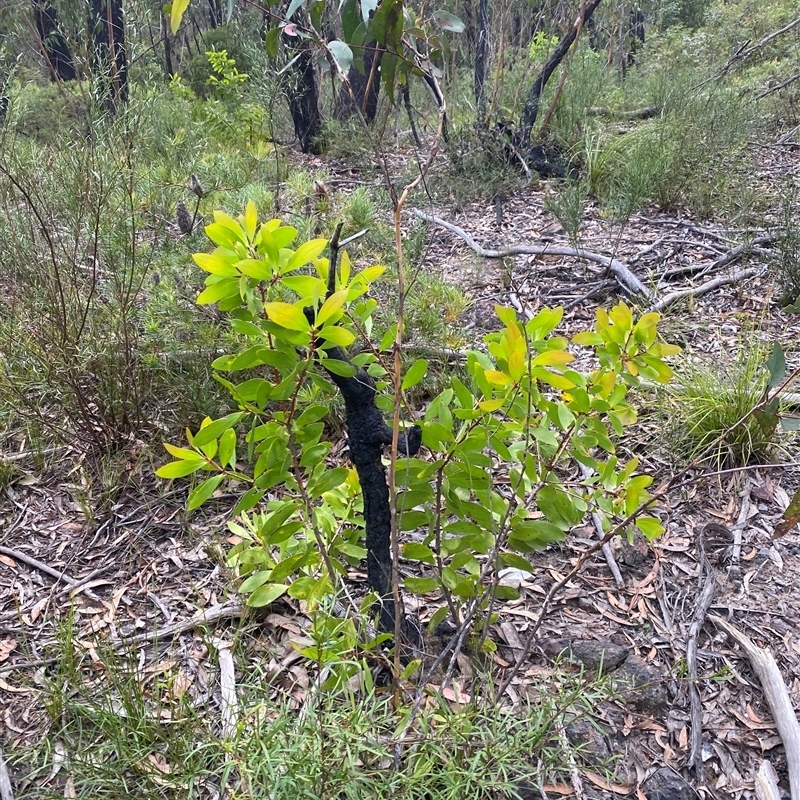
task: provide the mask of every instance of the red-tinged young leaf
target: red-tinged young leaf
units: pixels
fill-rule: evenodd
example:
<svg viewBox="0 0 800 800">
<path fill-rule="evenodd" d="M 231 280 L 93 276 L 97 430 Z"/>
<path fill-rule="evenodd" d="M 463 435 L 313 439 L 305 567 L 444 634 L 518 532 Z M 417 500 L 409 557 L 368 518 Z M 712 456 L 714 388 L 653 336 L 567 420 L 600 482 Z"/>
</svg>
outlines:
<svg viewBox="0 0 800 800">
<path fill-rule="evenodd" d="M 224 478 L 225 476 L 220 474 L 209 478 L 193 489 L 189 495 L 187 506 L 189 511 L 195 510 L 208 500 Z"/>
<path fill-rule="evenodd" d="M 198 460 L 184 460 L 171 462 L 163 466 L 156 471 L 157 478 L 172 479 L 184 477 L 193 473 L 201 469 L 207 462 L 203 459 L 198 458 Z"/>
</svg>

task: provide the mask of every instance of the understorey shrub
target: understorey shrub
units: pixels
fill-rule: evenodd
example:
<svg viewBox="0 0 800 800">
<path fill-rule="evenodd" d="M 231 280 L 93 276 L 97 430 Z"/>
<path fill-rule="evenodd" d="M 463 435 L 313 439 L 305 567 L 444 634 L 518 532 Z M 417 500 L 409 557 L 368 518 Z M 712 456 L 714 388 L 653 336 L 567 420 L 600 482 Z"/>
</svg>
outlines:
<svg viewBox="0 0 800 800">
<path fill-rule="evenodd" d="M 623 303 L 597 313 L 594 327 L 568 340 L 555 332 L 564 310 L 547 307 L 525 322 L 511 308 L 496 307 L 500 328 L 484 338 L 485 349 L 467 352 L 464 380 L 454 376 L 419 417 L 404 398 L 427 375 L 428 361 L 419 358 L 397 375 L 387 355 L 396 336 L 391 327 L 375 346 L 371 322 L 378 303 L 369 294 L 383 267 L 355 271 L 346 253 L 321 238 L 291 247 L 297 231 L 275 219 L 260 223 L 253 203 L 237 219 L 217 211 L 205 231 L 217 248 L 193 257 L 208 276 L 198 304 L 216 304 L 242 338 L 243 348 L 215 360 L 216 379 L 227 388 L 239 410 L 187 432 L 188 447 L 165 445 L 173 460 L 157 470 L 161 478 L 197 477 L 187 503 L 192 511 L 232 484 L 242 486 L 228 527 L 236 542 L 227 559 L 243 579 L 239 588 L 251 606 L 266 606 L 285 594 L 303 602 L 327 624 L 324 647 L 303 651 L 311 660 L 339 665 L 329 680 L 344 681 L 363 664 L 364 654 L 399 624 L 404 646 L 418 645 L 420 623 L 405 616 L 401 593 L 421 594 L 436 611 L 424 621 L 432 632 L 446 622 L 460 629 L 474 650 L 493 650 L 489 627 L 499 603 L 519 595 L 499 580 L 506 568 L 534 573 L 534 553 L 563 538 L 590 513 L 597 513 L 605 532 L 639 530 L 650 538 L 662 532 L 660 519 L 648 513 L 650 476 L 638 473 L 638 459 L 622 460 L 615 453 L 614 439 L 637 418 L 629 394 L 643 378 L 665 384 L 672 374 L 663 358 L 679 349 L 659 342 L 655 312 L 636 319 Z M 336 393 L 344 397 L 351 465 L 333 460 L 324 421 Z M 333 596 L 376 620 L 376 627 L 329 622 Z M 354 596 L 344 578 L 366 558 L 370 596 Z M 588 348 L 595 366 L 586 373 L 572 369 L 575 348 Z M 391 551 L 399 550 L 411 573 L 399 587 Z M 319 391 L 315 403 L 305 405 L 299 400 L 309 382 Z M 360 353 L 347 352 L 358 336 L 366 346 Z M 382 414 L 394 414 L 394 425 L 385 423 Z"/>
</svg>

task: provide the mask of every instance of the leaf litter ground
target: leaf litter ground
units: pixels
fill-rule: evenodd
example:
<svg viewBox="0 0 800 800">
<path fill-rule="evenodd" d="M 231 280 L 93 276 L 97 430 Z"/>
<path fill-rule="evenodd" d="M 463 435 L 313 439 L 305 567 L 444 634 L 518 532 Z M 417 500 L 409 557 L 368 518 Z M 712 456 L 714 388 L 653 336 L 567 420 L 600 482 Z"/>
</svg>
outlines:
<svg viewBox="0 0 800 800">
<path fill-rule="evenodd" d="M 774 543 L 771 534 L 800 483 L 798 442 L 783 440 L 780 465 L 702 480 L 671 493 L 661 507 L 667 533 L 649 547 L 638 541 L 617 543 L 613 551 L 623 582 L 617 583 L 601 553 L 589 560 L 548 609 L 533 651 L 503 699 L 509 706 L 537 696 L 541 682 L 564 670 L 593 672 L 602 663 L 617 693 L 597 707 L 591 725 L 570 727 L 571 743 L 582 746 L 571 784 L 549 785 L 548 794 L 614 797 L 648 789 L 644 779 L 663 766 L 722 797 L 754 797 L 754 773 L 763 758 L 771 759 L 785 790 L 786 758 L 758 680 L 738 647 L 707 620 L 698 638 L 698 687 L 702 703 L 702 782 L 689 768 L 692 717 L 685 666 L 687 637 L 699 594 L 701 532 L 711 522 L 721 534 L 703 539 L 716 583 L 711 608 L 774 654 L 796 711 L 800 706 L 800 537 L 796 530 Z M 226 510 L 234 504 L 232 496 L 219 495 L 206 513 L 187 519 L 182 488 L 168 489 L 142 470 L 109 508 L 93 508 L 80 489 L 54 478 L 28 475 L 7 485 L 0 499 L 0 728 L 6 753 L 43 738 L 49 721 L 41 700 L 42 682 L 64 640 L 63 625 L 71 615 L 75 647 L 89 655 L 85 681 L 104 691 L 103 661 L 111 648 L 138 661 L 144 685 L 167 676 L 174 699 L 190 700 L 203 715 L 219 715 L 220 640 L 240 640 L 234 668 L 241 676 L 254 667 L 271 677 L 271 691 L 301 708 L 314 678 L 291 642 L 305 639 L 309 621 L 301 608 L 286 602 L 244 618 L 224 564 Z M 614 227 L 590 205 L 581 226 L 579 246 L 620 259 L 660 296 L 745 267 L 758 270 L 743 283 L 728 284 L 668 308 L 661 328 L 667 340 L 679 342 L 694 357 L 726 362 L 746 331 L 755 329 L 765 343 L 780 341 L 791 365 L 796 360 L 800 317 L 777 310 L 773 275 L 758 248 L 720 265 L 731 248 L 759 234 L 651 210 L 633 217 L 623 229 Z M 422 269 L 436 270 L 470 294 L 472 303 L 462 319 L 464 345 L 474 345 L 494 324 L 494 305 L 514 305 L 523 316 L 547 305 L 564 305 L 567 335 L 591 324 L 596 304 L 613 304 L 621 291 L 595 266 L 577 259 L 543 255 L 490 260 L 477 257 L 457 235 L 431 226 Z M 597 537 L 590 522 L 536 558 L 536 574 L 507 576 L 520 590 L 520 600 L 503 604 L 494 634 L 497 682 L 521 650 L 549 587 L 563 577 Z M 546 185 L 505 197 L 499 225 L 494 202 L 475 202 L 454 214 L 444 207 L 430 211 L 458 225 L 484 247 L 547 242 L 568 244 L 562 228 L 544 208 L 544 196 L 555 189 Z M 674 469 L 664 445 L 663 418 L 657 409 L 643 417 L 622 445 L 661 484 Z M 463 659 L 457 685 L 440 689 L 448 700 L 480 691 Z M 759 177 L 767 183 L 774 172 L 797 174 L 797 154 L 780 153 Z M 435 608 L 421 601 L 415 610 L 424 621 Z M 63 465 L 80 458 L 67 449 L 58 455 Z M 353 586 L 365 587 L 365 573 L 352 571 Z M 609 773 L 604 766 L 609 755 L 620 757 Z M 741 548 L 735 550 L 730 532 L 740 532 Z"/>
</svg>

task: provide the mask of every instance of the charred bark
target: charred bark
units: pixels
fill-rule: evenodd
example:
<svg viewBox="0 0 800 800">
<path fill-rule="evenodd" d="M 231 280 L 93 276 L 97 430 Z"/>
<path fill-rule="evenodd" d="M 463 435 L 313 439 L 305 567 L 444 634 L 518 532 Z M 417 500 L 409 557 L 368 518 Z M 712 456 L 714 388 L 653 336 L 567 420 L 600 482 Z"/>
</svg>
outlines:
<svg viewBox="0 0 800 800">
<path fill-rule="evenodd" d="M 587 0 L 583 6 L 582 10 L 572 27 L 559 42 L 540 73 L 535 80 L 526 100 L 521 117 L 514 143 L 519 152 L 524 152 L 530 145 L 531 134 L 538 115 L 541 98 L 548 81 L 567 53 L 585 24 L 591 17 L 602 0 Z"/>
<path fill-rule="evenodd" d="M 364 369 L 353 365 L 346 351 L 340 347 L 327 348 L 328 358 L 352 365 L 356 371 L 352 377 L 345 377 L 329 371 L 330 378 L 340 391 L 345 402 L 346 420 L 350 458 L 357 472 L 363 496 L 368 585 L 380 598 L 380 607 L 377 615 L 380 629 L 389 633 L 394 633 L 396 612 L 400 613 L 403 644 L 416 643 L 419 631 L 405 616 L 404 608 L 396 609 L 392 589 L 391 516 L 389 490 L 382 458 L 384 448 L 392 444 L 393 431 L 386 423 L 375 402 L 376 390 L 375 382 Z M 400 432 L 398 440 L 398 454 L 410 457 L 416 455 L 421 445 L 423 429 L 417 424 L 405 432 Z M 337 258 L 339 247 L 340 223 L 330 241 L 329 277 L 328 296 L 332 295 L 335 288 Z M 314 309 L 308 307 L 304 312 L 311 323 L 314 319 Z M 326 358 L 319 363 L 325 367 Z"/>
<path fill-rule="evenodd" d="M 322 120 L 319 109 L 319 96 L 316 73 L 314 67 L 312 52 L 308 44 L 304 42 L 296 43 L 296 39 L 283 35 L 290 51 L 299 52 L 299 56 L 285 75 L 283 84 L 296 134 L 303 153 L 318 154 L 322 151 L 318 140 L 322 129 Z"/>
<path fill-rule="evenodd" d="M 36 29 L 52 80 L 57 82 L 77 79 L 77 73 L 72 55 L 67 42 L 59 27 L 56 9 L 51 0 L 34 0 L 33 4 L 34 18 Z"/>
<path fill-rule="evenodd" d="M 117 111 L 128 101 L 128 65 L 125 41 L 124 16 L 121 0 L 92 0 L 90 27 L 93 49 L 93 69 L 102 87 L 102 95 L 110 110 Z"/>
<path fill-rule="evenodd" d="M 342 121 L 347 119 L 356 113 L 356 108 L 360 109 L 366 121 L 371 124 L 376 119 L 380 90 L 380 66 L 385 50 L 373 40 L 364 47 L 362 63 L 362 68 L 351 68 L 348 75 L 349 89 L 347 85 L 342 85 L 337 96 L 333 115 L 335 119 Z"/>
<path fill-rule="evenodd" d="M 329 373 L 331 379 L 338 387 L 345 401 L 346 419 L 351 460 L 358 474 L 363 496 L 367 557 L 368 586 L 382 598 L 379 615 L 380 627 L 385 633 L 394 631 L 395 609 L 392 591 L 391 526 L 389 491 L 382 456 L 384 448 L 392 443 L 392 432 L 375 403 L 375 381 L 360 367 L 355 376 L 348 378 Z M 415 425 L 407 434 L 401 433 L 398 449 L 401 454 L 412 456 L 420 449 L 422 430 Z M 328 353 L 332 359 L 351 363 L 345 351 L 340 348 L 329 348 Z"/>
</svg>

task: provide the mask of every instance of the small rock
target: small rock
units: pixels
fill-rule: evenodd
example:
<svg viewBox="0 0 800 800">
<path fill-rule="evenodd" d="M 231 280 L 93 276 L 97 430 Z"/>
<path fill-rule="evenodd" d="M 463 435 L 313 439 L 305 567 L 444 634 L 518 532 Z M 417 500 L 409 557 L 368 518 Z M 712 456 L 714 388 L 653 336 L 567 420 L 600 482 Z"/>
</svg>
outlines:
<svg viewBox="0 0 800 800">
<path fill-rule="evenodd" d="M 647 664 L 640 658 L 631 654 L 622 665 L 614 674 L 612 686 L 615 692 L 619 693 L 624 701 L 635 706 L 637 710 L 651 712 L 662 710 L 667 706 L 667 695 L 664 683 L 665 676 L 662 670 Z"/>
<path fill-rule="evenodd" d="M 609 759 L 611 755 L 611 750 L 607 738 L 590 720 L 583 718 L 576 718 L 565 725 L 565 732 L 570 743 L 579 748 L 577 755 L 580 761 L 589 766 L 597 766 Z"/>
<path fill-rule="evenodd" d="M 650 776 L 642 783 L 641 790 L 647 800 L 694 800 L 697 796 L 690 784 L 670 767 L 662 767 Z"/>
<path fill-rule="evenodd" d="M 584 640 L 571 640 L 564 638 L 541 639 L 539 644 L 546 656 L 553 659 L 560 656 L 572 661 L 578 661 L 591 670 L 597 670 L 601 668 L 606 673 L 616 670 L 628 657 L 630 652 L 629 648 L 610 641 Z"/>
</svg>

